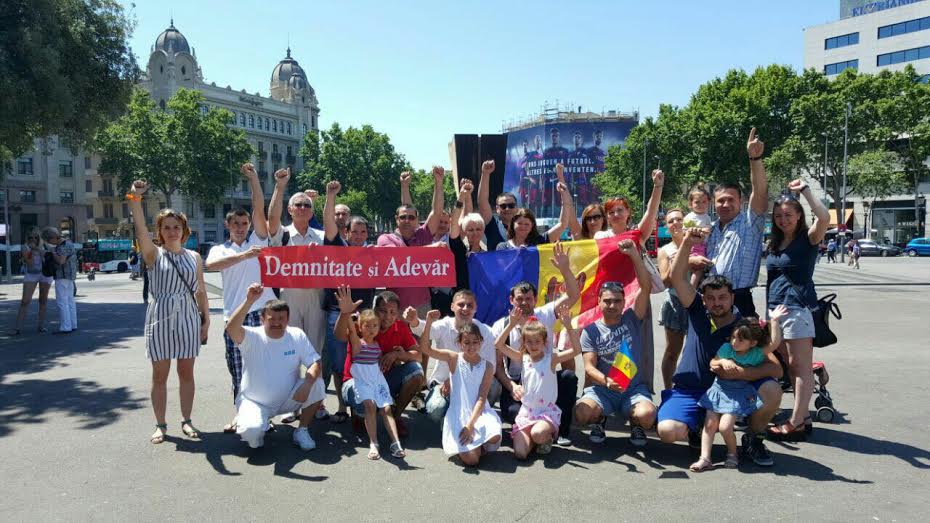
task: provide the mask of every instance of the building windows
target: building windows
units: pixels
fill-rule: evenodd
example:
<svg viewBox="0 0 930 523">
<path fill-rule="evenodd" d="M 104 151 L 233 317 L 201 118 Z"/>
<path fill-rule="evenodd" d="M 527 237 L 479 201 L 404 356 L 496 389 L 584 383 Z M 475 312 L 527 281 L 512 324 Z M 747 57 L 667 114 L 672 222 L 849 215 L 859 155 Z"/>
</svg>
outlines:
<svg viewBox="0 0 930 523">
<path fill-rule="evenodd" d="M 841 47 L 858 44 L 859 42 L 859 32 L 852 33 L 825 39 L 824 49 L 828 50 Z"/>
<path fill-rule="evenodd" d="M 186 75 L 186 66 L 182 65 L 181 69 L 182 75 Z"/>
<path fill-rule="evenodd" d="M 215 230 L 208 230 L 204 231 L 204 241 L 207 243 L 215 243 L 217 239 L 217 235 Z"/>
<path fill-rule="evenodd" d="M 930 17 L 923 17 L 925 18 L 916 19 L 889 25 L 880 27 L 878 29 L 878 38 L 880 39 L 892 37 L 923 30 L 930 29 Z"/>
<path fill-rule="evenodd" d="M 248 123 L 250 128 L 254 128 L 255 126 L 254 115 L 250 114 L 248 116 Z"/>
<path fill-rule="evenodd" d="M 112 196 L 113 194 L 113 187 L 112 180 L 108 178 L 106 178 L 102 180 L 102 184 L 103 188 L 102 191 L 106 194 Z"/>
<path fill-rule="evenodd" d="M 277 132 L 278 130 L 278 121 L 276 120 L 272 120 L 272 128 L 274 132 Z"/>
<path fill-rule="evenodd" d="M 87 206 L 86 207 L 86 218 L 89 219 L 93 219 L 94 217 L 94 207 L 91 205 Z"/>
<path fill-rule="evenodd" d="M 85 170 L 88 170 L 92 168 L 92 161 L 90 156 L 85 156 L 84 161 L 84 166 Z"/>
<path fill-rule="evenodd" d="M 901 63 L 930 58 L 930 46 L 923 46 L 925 47 L 915 48 L 883 54 L 877 56 L 877 66 L 884 66 Z"/>
<path fill-rule="evenodd" d="M 106 218 L 113 218 L 113 208 L 112 203 L 105 203 L 102 205 L 103 209 L 103 217 Z"/>
<path fill-rule="evenodd" d="M 292 126 L 291 122 L 287 122 L 286 127 L 287 125 L 287 133 L 288 135 L 292 135 Z"/>
<path fill-rule="evenodd" d="M 89 193 L 93 192 L 93 187 L 92 180 L 85 180 L 85 192 Z"/>
<path fill-rule="evenodd" d="M 35 203 L 36 199 L 36 191 L 32 190 L 19 190 L 19 196 L 20 202 L 29 203 Z"/>
<path fill-rule="evenodd" d="M 207 219 L 216 219 L 216 208 L 214 204 L 207 204 L 202 206 L 204 218 Z"/>
<path fill-rule="evenodd" d="M 314 116 L 313 114 L 311 118 L 311 122 L 313 129 L 317 128 L 317 122 L 315 114 Z"/>
<path fill-rule="evenodd" d="M 306 134 L 308 131 L 308 127 L 306 123 L 304 123 L 303 126 L 303 134 Z"/>
<path fill-rule="evenodd" d="M 121 206 L 122 217 L 126 217 L 127 219 L 130 215 L 128 205 L 127 203 L 122 203 Z"/>
<path fill-rule="evenodd" d="M 278 153 L 278 144 L 274 143 L 272 145 L 272 153 L 273 155 L 277 155 Z"/>
<path fill-rule="evenodd" d="M 60 194 L 60 203 L 65 204 L 69 204 L 74 203 L 74 192 L 66 192 L 62 191 Z"/>
<path fill-rule="evenodd" d="M 268 131 L 270 130 L 270 121 L 268 117 L 264 118 L 265 124 L 265 130 Z"/>
<path fill-rule="evenodd" d="M 33 166 L 33 162 L 32 158 L 26 158 L 24 159 L 19 159 L 17 162 L 17 174 L 20 175 L 30 175 L 30 176 L 34 174 Z"/>
<path fill-rule="evenodd" d="M 245 127 L 246 125 L 246 117 L 245 113 L 240 113 L 239 116 L 239 120 L 240 126 Z"/>
<path fill-rule="evenodd" d="M 848 61 L 840 62 L 824 65 L 824 74 L 828 76 L 833 75 L 839 74 L 847 68 L 858 69 L 858 59 Z"/>
<path fill-rule="evenodd" d="M 73 165 L 72 161 L 68 160 L 66 161 L 59 161 L 59 173 L 60 177 L 73 177 Z"/>
</svg>

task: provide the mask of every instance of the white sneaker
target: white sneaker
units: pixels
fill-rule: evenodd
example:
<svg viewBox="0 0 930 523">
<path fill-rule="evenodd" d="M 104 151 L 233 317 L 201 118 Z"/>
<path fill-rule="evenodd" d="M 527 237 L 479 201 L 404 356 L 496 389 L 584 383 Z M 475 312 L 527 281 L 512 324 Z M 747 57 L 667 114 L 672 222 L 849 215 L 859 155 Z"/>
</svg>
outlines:
<svg viewBox="0 0 930 523">
<path fill-rule="evenodd" d="M 293 434 L 293 442 L 303 450 L 307 452 L 316 448 L 316 443 L 310 435 L 308 430 L 306 427 L 302 427 L 295 430 Z"/>
</svg>

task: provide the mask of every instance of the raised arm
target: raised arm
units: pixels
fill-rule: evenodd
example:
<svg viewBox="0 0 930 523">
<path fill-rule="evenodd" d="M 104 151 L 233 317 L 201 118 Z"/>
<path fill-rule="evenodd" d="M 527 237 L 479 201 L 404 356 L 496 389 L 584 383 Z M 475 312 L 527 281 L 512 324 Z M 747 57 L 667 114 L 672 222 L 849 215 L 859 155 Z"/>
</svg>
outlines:
<svg viewBox="0 0 930 523">
<path fill-rule="evenodd" d="M 747 150 L 750 161 L 750 171 L 752 191 L 750 197 L 750 208 L 757 214 L 765 214 L 768 204 L 768 195 L 767 178 L 764 165 L 762 158 L 764 151 L 764 143 L 758 139 L 756 128 L 752 126 L 747 143 Z"/>
<path fill-rule="evenodd" d="M 459 191 L 456 202 L 453 209 L 450 220 L 450 227 L 449 236 L 450 240 L 459 238 L 462 234 L 460 221 L 465 212 L 466 202 L 470 200 L 470 182 L 465 180 L 468 184 L 469 189 L 466 193 L 465 187 L 467 185 L 463 183 L 462 187 Z"/>
<path fill-rule="evenodd" d="M 766 354 L 771 354 L 780 346 L 783 341 L 783 331 L 781 323 L 783 317 L 789 312 L 785 305 L 780 304 L 773 310 L 769 311 L 769 327 L 771 335 L 769 344 L 763 348 Z"/>
<path fill-rule="evenodd" d="M 240 172 L 247 178 L 250 189 L 252 209 L 252 221 L 253 229 L 257 237 L 264 240 L 268 238 L 268 225 L 265 210 L 264 196 L 258 176 L 253 164 L 248 162 L 241 165 Z"/>
<path fill-rule="evenodd" d="M 427 216 L 426 224 L 431 234 L 435 235 L 438 230 L 440 217 L 443 212 L 444 202 L 443 183 L 445 175 L 444 168 L 435 165 L 432 170 L 433 182 L 433 190 L 430 215 Z"/>
<path fill-rule="evenodd" d="M 657 169 L 652 171 L 653 190 L 649 199 L 646 211 L 639 224 L 639 229 L 641 232 L 641 245 L 645 245 L 645 243 L 652 234 L 656 226 L 658 211 L 662 196 L 662 190 L 664 183 L 664 174 L 662 170 Z"/>
<path fill-rule="evenodd" d="M 208 256 L 205 264 L 207 269 L 211 271 L 217 271 L 225 269 L 248 259 L 257 257 L 260 255 L 262 247 L 257 245 L 253 245 L 248 249 L 235 254 L 232 254 L 221 258 Z"/>
<path fill-rule="evenodd" d="M 140 180 L 135 180 L 132 185 L 128 197 L 130 201 L 129 205 L 132 214 L 136 239 L 139 245 L 143 259 L 147 265 L 152 266 L 157 256 L 157 249 L 149 235 L 149 231 L 145 222 L 145 218 L 142 201 L 144 193 L 148 190 L 149 186 L 147 182 Z"/>
<path fill-rule="evenodd" d="M 639 251 L 632 240 L 626 239 L 621 241 L 618 247 L 621 252 L 629 257 L 634 267 L 635 272 L 640 289 L 634 303 L 633 310 L 637 317 L 641 320 L 646 316 L 650 302 L 650 295 L 652 287 L 652 280 Z"/>
<path fill-rule="evenodd" d="M 696 291 L 687 275 L 689 264 L 689 258 L 686 254 L 690 252 L 692 246 L 703 241 L 704 231 L 699 228 L 691 228 L 686 231 L 684 239 L 679 248 L 679 255 L 676 256 L 672 264 L 671 275 L 671 283 L 677 294 L 680 301 L 685 308 L 689 308 L 696 296 Z"/>
<path fill-rule="evenodd" d="M 580 331 L 572 325 L 571 311 L 570 307 L 564 306 L 558 310 L 559 318 L 568 336 L 572 348 L 568 350 L 557 351 L 552 359 L 552 371 L 559 364 L 574 360 L 581 352 Z"/>
<path fill-rule="evenodd" d="M 335 295 L 340 314 L 334 327 L 333 332 L 337 340 L 345 342 L 350 342 L 348 333 L 351 323 L 351 314 L 362 304 L 362 300 L 352 302 L 351 289 L 349 286 L 344 285 L 337 287 Z"/>
<path fill-rule="evenodd" d="M 335 219 L 336 196 L 341 191 L 341 184 L 337 181 L 330 181 L 326 186 L 326 200 L 324 205 L 323 214 L 324 232 L 326 240 L 332 241 L 340 234 Z"/>
<path fill-rule="evenodd" d="M 281 224 L 281 217 L 283 213 L 283 199 L 290 176 L 290 169 L 280 169 L 274 173 L 275 183 L 268 211 L 268 233 L 270 237 L 276 236 Z"/>
<path fill-rule="evenodd" d="M 808 230 L 808 238 L 811 245 L 818 245 L 824 239 L 829 222 L 829 215 L 827 210 L 821 201 L 814 197 L 813 193 L 808 184 L 799 179 L 789 182 L 788 189 L 800 193 L 806 200 L 814 217 L 814 221 L 812 225 Z"/>
<path fill-rule="evenodd" d="M 245 318 L 254 302 L 260 297 L 263 291 L 263 286 L 259 283 L 252 283 L 248 288 L 245 300 L 237 307 L 227 323 L 225 329 L 230 337 L 238 346 L 244 341 L 245 331 L 243 324 Z"/>
<path fill-rule="evenodd" d="M 560 211 L 559 222 L 547 231 L 547 237 L 550 242 L 558 241 L 562 233 L 570 224 L 575 213 L 573 201 L 569 190 L 567 184 L 560 182 L 557 185 L 557 190 L 561 197 L 561 207 Z"/>
<path fill-rule="evenodd" d="M 472 201 L 473 184 L 470 179 L 465 178 L 460 181 L 460 191 L 467 188 L 467 192 L 466 196 L 463 200 L 463 205 L 464 207 L 463 214 L 469 214 L 474 212 L 473 199 Z"/>
<path fill-rule="evenodd" d="M 445 361 L 450 364 L 450 370 L 454 369 L 454 362 L 458 353 L 443 349 L 435 349 L 431 347 L 430 337 L 431 327 L 434 322 L 439 319 L 441 315 L 438 310 L 430 310 L 427 314 L 423 333 L 420 338 L 419 343 L 419 348 L 421 353 L 438 360 Z"/>
<path fill-rule="evenodd" d="M 553 256 L 550 261 L 559 271 L 564 282 L 565 292 L 556 302 L 555 308 L 564 306 L 571 307 L 579 299 L 580 291 L 576 277 L 571 271 L 569 254 L 570 248 L 566 249 L 561 242 L 556 242 L 553 246 Z"/>
<path fill-rule="evenodd" d="M 482 163 L 479 181 L 477 198 L 478 202 L 478 211 L 487 225 L 490 223 L 493 213 L 490 201 L 490 177 L 495 169 L 495 164 L 494 160 L 488 160 Z"/>
<path fill-rule="evenodd" d="M 524 319 L 523 314 L 519 307 L 513 307 L 510 313 L 506 326 L 496 338 L 495 343 L 495 347 L 498 352 L 504 356 L 513 360 L 522 361 L 522 355 L 520 351 L 513 348 L 508 343 L 510 334 L 516 326 L 520 325 Z"/>
</svg>

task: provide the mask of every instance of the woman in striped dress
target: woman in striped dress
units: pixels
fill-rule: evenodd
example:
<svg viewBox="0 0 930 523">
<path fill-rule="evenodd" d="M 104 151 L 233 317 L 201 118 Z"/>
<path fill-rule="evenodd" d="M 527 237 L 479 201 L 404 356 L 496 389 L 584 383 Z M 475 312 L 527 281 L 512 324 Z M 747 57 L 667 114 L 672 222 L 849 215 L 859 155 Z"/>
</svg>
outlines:
<svg viewBox="0 0 930 523">
<path fill-rule="evenodd" d="M 156 429 L 150 440 L 154 444 L 163 443 L 166 432 L 167 379 L 170 373 L 171 360 L 177 360 L 182 421 L 181 431 L 190 438 L 198 439 L 200 435 L 190 420 L 195 390 L 193 368 L 201 344 L 206 342 L 209 325 L 209 308 L 206 295 L 200 255 L 183 247 L 191 232 L 185 214 L 166 208 L 158 214 L 155 225 L 158 247 L 149 236 L 142 206 L 142 196 L 149 187 L 145 181 L 135 181 L 127 197 L 130 201 L 138 243 L 150 277 L 153 300 L 147 308 L 145 331 L 146 354 L 152 363 L 152 380 L 151 399 L 156 420 Z"/>
</svg>

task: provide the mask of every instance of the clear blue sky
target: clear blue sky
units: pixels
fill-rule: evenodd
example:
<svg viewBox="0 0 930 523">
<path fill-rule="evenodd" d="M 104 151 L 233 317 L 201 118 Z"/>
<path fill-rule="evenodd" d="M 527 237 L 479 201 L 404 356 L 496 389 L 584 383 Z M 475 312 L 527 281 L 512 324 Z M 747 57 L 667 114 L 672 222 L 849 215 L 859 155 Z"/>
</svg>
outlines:
<svg viewBox="0 0 930 523">
<path fill-rule="evenodd" d="M 733 68 L 752 69 L 759 65 L 778 63 L 802 67 L 803 28 L 838 19 L 839 0 L 728 1 L 714 0 L 527 2 L 491 1 L 320 1 L 280 2 L 233 0 L 137 0 L 132 10 L 138 22 L 131 44 L 143 68 L 155 39 L 169 24 L 169 14 L 195 49 L 206 80 L 267 95 L 271 70 L 284 55 L 289 38 L 293 56 L 306 71 L 320 101 L 322 129 L 337 121 L 344 127 L 368 123 L 390 136 L 393 144 L 417 169 L 436 164 L 449 166 L 447 145 L 454 133 L 499 133 L 503 121 L 535 114 L 547 100 L 598 111 L 609 107 L 653 116 L 661 103 L 684 105 L 697 86 Z"/>
</svg>

